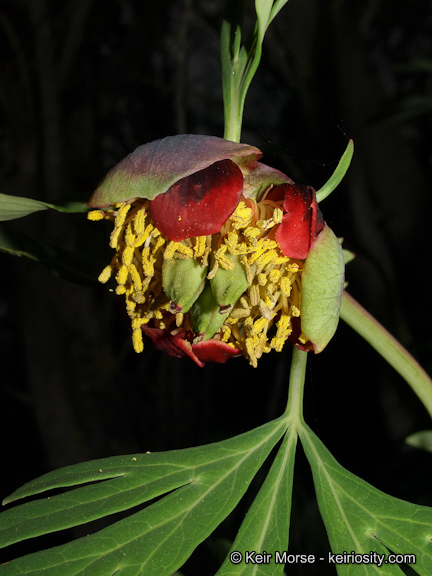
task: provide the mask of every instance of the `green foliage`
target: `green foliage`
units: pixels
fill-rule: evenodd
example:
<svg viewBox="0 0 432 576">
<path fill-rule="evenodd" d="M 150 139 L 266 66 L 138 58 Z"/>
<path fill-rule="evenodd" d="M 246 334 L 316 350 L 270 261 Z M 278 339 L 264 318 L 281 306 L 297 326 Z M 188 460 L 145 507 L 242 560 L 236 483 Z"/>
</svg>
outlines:
<svg viewBox="0 0 432 576">
<path fill-rule="evenodd" d="M 306 425 L 300 432 L 300 437 L 312 470 L 318 503 L 327 531 L 332 551 L 337 554 L 354 551 L 358 554 L 368 554 L 372 551 L 383 555 L 391 551 L 396 554 L 414 554 L 417 561 L 411 566 L 419 575 L 426 576 L 432 574 L 432 509 L 412 504 L 392 497 L 378 490 L 341 467 L 322 443 Z M 359 572 L 359 566 L 354 564 L 338 566 L 339 576 L 356 576 Z M 403 573 L 396 565 L 385 564 L 380 573 L 390 575 Z M 363 564 L 361 574 L 376 574 L 376 566 Z"/>
<path fill-rule="evenodd" d="M 432 452 L 432 430 L 424 430 L 411 435 L 406 439 L 406 443 L 414 447 L 425 450 L 425 451 Z"/>
<path fill-rule="evenodd" d="M 87 212 L 89 209 L 86 202 L 70 201 L 60 201 L 53 204 L 33 199 L 3 194 L 0 194 L 0 221 L 12 220 L 26 216 L 30 214 L 48 209 L 52 209 L 60 212 L 69 213 L 80 213 Z"/>
<path fill-rule="evenodd" d="M 312 470 L 318 503 L 325 525 L 333 555 L 352 552 L 369 556 L 376 552 L 383 563 L 379 574 L 388 575 L 404 574 L 396 564 L 386 563 L 390 554 L 415 554 L 416 562 L 409 565 L 421 576 L 432 574 L 432 509 L 402 501 L 383 493 L 340 466 L 314 433 L 293 412 L 240 436 L 209 445 L 163 453 L 130 455 L 87 462 L 47 474 L 16 491 L 7 502 L 61 488 L 74 488 L 63 493 L 26 503 L 0 514 L 0 545 L 5 546 L 18 541 L 75 526 L 150 502 L 148 506 L 96 533 L 60 546 L 18 558 L 0 567 L 0 576 L 33 575 L 72 576 L 78 574 L 105 576 L 115 574 L 168 576 L 181 567 L 194 550 L 235 507 L 248 488 L 253 478 L 283 434 L 284 438 L 265 480 L 249 510 L 228 555 L 218 572 L 218 576 L 253 575 L 281 575 L 285 566 L 276 560 L 276 554 L 288 550 L 293 473 L 297 440 L 299 436 Z M 245 561 L 247 551 L 266 552 L 271 555 L 269 562 L 258 565 Z M 337 564 L 338 575 L 359 575 L 359 564 Z M 377 564 L 361 564 L 361 574 L 377 574 Z M 232 552 L 240 554 L 242 559 L 238 564 L 231 561 Z M 315 562 L 331 562 L 326 557 Z"/>
<path fill-rule="evenodd" d="M 254 28 L 242 46 L 242 28 L 245 4 L 245 0 L 228 0 L 221 32 L 221 57 L 225 123 L 225 132 L 224 137 L 228 140 L 239 141 L 245 100 L 248 89 L 258 67 L 261 57 L 263 40 L 267 29 L 271 22 L 288 0 L 255 0 L 257 20 Z"/>
<path fill-rule="evenodd" d="M 350 165 L 354 151 L 354 144 L 352 140 L 349 140 L 347 147 L 331 177 L 329 179 L 320 189 L 316 191 L 317 202 L 321 202 L 323 200 L 333 192 L 340 183 L 345 175 Z"/>
</svg>

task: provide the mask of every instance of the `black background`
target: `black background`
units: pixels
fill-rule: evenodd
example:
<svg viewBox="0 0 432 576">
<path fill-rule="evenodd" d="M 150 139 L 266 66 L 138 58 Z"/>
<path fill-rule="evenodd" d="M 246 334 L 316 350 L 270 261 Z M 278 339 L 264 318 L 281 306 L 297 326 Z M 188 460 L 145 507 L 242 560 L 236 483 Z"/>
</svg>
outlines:
<svg viewBox="0 0 432 576">
<path fill-rule="evenodd" d="M 258 146 L 264 152 L 264 162 L 279 168 L 298 182 L 320 188 L 333 171 L 350 138 L 355 139 L 354 161 L 341 187 L 321 205 L 327 222 L 357 256 L 347 269 L 348 290 L 398 338 L 428 371 L 432 371 L 430 217 L 431 210 L 432 2 L 426 1 L 397 2 L 388 0 L 331 3 L 323 0 L 291 0 L 272 24 L 265 41 L 261 65 L 247 97 L 242 141 Z M 77 255 L 77 268 L 89 273 L 85 279 L 63 273 L 59 275 L 29 260 L 0 253 L 0 356 L 1 496 L 48 470 L 85 460 L 131 452 L 168 450 L 206 443 L 241 433 L 280 415 L 285 407 L 291 350 L 265 356 L 255 370 L 242 359 L 200 369 L 187 360 L 172 359 L 154 350 L 149 341 L 140 357 L 132 351 L 128 326 L 113 296 L 94 280 L 111 255 L 107 246 L 109 226 L 87 222 L 85 216 L 44 212 L 4 225 L 8 233 L 19 232 Z M 219 57 L 219 34 L 224 3 L 215 0 L 101 1 L 2 0 L 0 7 L 2 69 L 0 77 L 0 191 L 50 201 L 60 197 L 87 199 L 107 170 L 140 144 L 175 133 L 224 134 Z M 305 396 L 305 419 L 342 465 L 390 495 L 431 506 L 431 456 L 403 444 L 409 434 L 431 427 L 428 415 L 408 386 L 378 355 L 343 323 L 323 354 L 309 359 Z M 290 550 L 299 553 L 326 553 L 328 545 L 317 509 L 308 465 L 299 450 L 296 468 Z M 217 535 L 232 539 L 253 496 L 253 487 L 237 510 L 199 550 L 184 574 L 213 574 L 218 563 L 214 552 Z M 306 574 L 305 567 L 293 568 L 291 574 Z M 251 24 L 252 4 L 245 25 Z"/>
</svg>

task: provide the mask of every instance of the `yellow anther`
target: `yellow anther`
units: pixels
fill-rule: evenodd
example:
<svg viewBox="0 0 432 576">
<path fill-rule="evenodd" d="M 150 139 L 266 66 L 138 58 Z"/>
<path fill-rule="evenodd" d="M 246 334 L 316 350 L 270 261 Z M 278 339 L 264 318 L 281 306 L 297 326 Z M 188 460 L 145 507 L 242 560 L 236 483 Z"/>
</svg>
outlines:
<svg viewBox="0 0 432 576">
<path fill-rule="evenodd" d="M 138 291 L 142 291 L 142 283 L 140 275 L 135 265 L 131 264 L 129 267 L 129 271 L 132 281 L 134 289 L 134 290 Z"/>
<path fill-rule="evenodd" d="M 259 273 L 257 276 L 259 285 L 261 286 L 265 286 L 267 282 L 267 276 L 263 273 Z"/>
<path fill-rule="evenodd" d="M 175 315 L 175 322 L 177 327 L 179 327 L 182 325 L 184 317 L 184 314 L 182 313 L 178 313 L 176 314 Z"/>
<path fill-rule="evenodd" d="M 261 333 L 268 328 L 269 321 L 265 318 L 263 317 L 259 317 L 254 323 L 251 331 L 251 335 L 257 335 Z"/>
<path fill-rule="evenodd" d="M 168 260 L 172 259 L 179 243 L 174 241 L 170 241 L 167 246 L 164 252 L 164 259 Z"/>
<path fill-rule="evenodd" d="M 271 321 L 272 317 L 271 312 L 268 305 L 262 300 L 259 303 L 259 308 L 263 321 L 264 319 L 267 323 Z"/>
<path fill-rule="evenodd" d="M 203 256 L 204 253 L 206 248 L 206 243 L 207 237 L 205 236 L 200 236 L 196 238 L 194 249 L 194 254 L 195 258 L 199 258 L 199 257 Z"/>
<path fill-rule="evenodd" d="M 147 247 L 142 250 L 142 259 L 143 271 L 145 276 L 150 276 L 150 277 L 154 276 L 154 264 L 155 260 L 150 254 L 150 247 Z"/>
<path fill-rule="evenodd" d="M 130 246 L 126 246 L 123 251 L 122 256 L 122 262 L 125 266 L 129 267 L 131 265 L 134 254 L 134 248 Z"/>
<path fill-rule="evenodd" d="M 249 290 L 249 295 L 251 303 L 252 306 L 256 306 L 259 304 L 260 298 L 260 293 L 259 286 L 256 284 L 252 284 Z"/>
<path fill-rule="evenodd" d="M 292 331 L 291 324 L 291 319 L 288 314 L 282 313 L 281 317 L 277 323 L 277 331 L 276 335 L 272 340 L 271 347 L 280 352 L 285 342 Z"/>
<path fill-rule="evenodd" d="M 115 218 L 115 226 L 118 227 L 122 226 L 124 224 L 127 214 L 131 207 L 131 204 L 127 203 L 122 203 L 120 205 Z"/>
<path fill-rule="evenodd" d="M 106 266 L 100 274 L 98 278 L 98 281 L 104 284 L 109 280 L 112 275 L 113 271 L 113 268 L 111 264 L 107 266 Z"/>
<path fill-rule="evenodd" d="M 240 304 L 243 308 L 248 309 L 249 309 L 249 304 L 247 300 L 244 296 L 241 296 L 239 302 Z"/>
<path fill-rule="evenodd" d="M 173 258 L 177 252 L 177 256 L 184 256 L 188 258 L 193 257 L 193 249 L 181 242 L 170 241 L 164 253 L 164 258 L 168 260 Z"/>
<path fill-rule="evenodd" d="M 116 288 L 115 293 L 118 295 L 122 295 L 126 293 L 126 287 L 124 285 L 120 285 L 120 283 Z"/>
<path fill-rule="evenodd" d="M 227 245 L 230 252 L 233 253 L 234 248 L 235 249 L 238 242 L 238 234 L 236 231 L 232 231 L 228 233 L 228 234 L 225 238 L 225 244 Z"/>
<path fill-rule="evenodd" d="M 123 285 L 126 283 L 128 276 L 128 270 L 127 266 L 123 265 L 122 265 L 119 270 L 116 276 L 116 280 L 119 285 Z"/>
<path fill-rule="evenodd" d="M 246 318 L 250 315 L 250 311 L 249 309 L 241 308 L 236 308 L 231 311 L 230 316 L 230 320 L 234 320 L 236 321 L 241 318 Z"/>
<path fill-rule="evenodd" d="M 245 230 L 243 231 L 243 235 L 247 238 L 251 240 L 255 239 L 261 234 L 261 230 L 256 227 L 249 227 Z"/>
<path fill-rule="evenodd" d="M 139 235 L 136 238 L 134 245 L 135 247 L 139 247 L 141 246 L 149 239 L 150 235 L 155 236 L 156 236 L 156 230 L 152 224 L 148 224 L 144 231 Z"/>
<path fill-rule="evenodd" d="M 232 227 L 236 230 L 240 230 L 238 229 L 245 228 L 249 224 L 252 218 L 252 212 L 251 208 L 247 207 L 245 203 L 242 200 L 237 207 L 237 208 L 230 218 L 231 223 L 232 221 Z"/>
<path fill-rule="evenodd" d="M 133 330 L 132 337 L 133 347 L 135 351 L 135 352 L 139 353 L 143 352 L 144 346 L 142 335 L 142 331 L 140 327 L 139 329 Z"/>
<path fill-rule="evenodd" d="M 218 262 L 220 266 L 226 270 L 233 270 L 235 266 L 234 267 L 234 262 L 229 259 L 225 254 L 227 251 L 228 247 L 226 244 L 222 244 L 219 249 L 214 252 L 214 257 L 216 261 L 217 262 Z"/>
<path fill-rule="evenodd" d="M 110 244 L 109 242 L 110 247 L 116 249 L 118 245 L 118 243 L 119 237 L 122 231 L 122 226 L 116 226 L 113 230 L 110 236 Z"/>
<path fill-rule="evenodd" d="M 134 247 L 135 243 L 136 236 L 133 229 L 132 223 L 131 222 L 127 225 L 124 237 L 126 245 L 129 247 Z"/>
<path fill-rule="evenodd" d="M 140 329 L 141 325 L 145 323 L 145 322 L 143 318 L 139 316 L 136 316 L 132 319 L 131 324 L 132 330 L 134 331 L 138 329 Z"/>
<path fill-rule="evenodd" d="M 265 239 L 260 239 L 257 244 L 256 248 L 249 258 L 249 264 L 253 264 L 255 262 L 266 252 L 272 250 L 278 246 L 277 242 L 271 240 Z"/>
<path fill-rule="evenodd" d="M 260 255 L 260 256 L 256 261 L 257 266 L 262 267 L 264 267 L 271 263 L 272 264 L 274 263 L 278 255 L 276 251 L 272 249 L 267 251 Z"/>
<path fill-rule="evenodd" d="M 292 286 L 291 285 L 290 279 L 286 277 L 281 278 L 280 286 L 281 292 L 284 296 L 289 297 L 291 293 Z"/>
<path fill-rule="evenodd" d="M 155 245 L 153 251 L 155 253 L 165 244 L 166 240 L 162 236 L 156 237 L 158 236 L 154 235 L 154 238 L 157 238 L 156 244 Z"/>
<path fill-rule="evenodd" d="M 254 272 L 252 268 L 249 264 L 247 256 L 243 256 L 241 260 L 242 263 L 245 269 L 248 285 L 250 286 L 252 283 L 254 275 Z"/>
<path fill-rule="evenodd" d="M 272 269 L 269 274 L 269 278 L 271 282 L 276 283 L 279 281 L 280 277 L 280 273 L 279 269 Z"/>
<path fill-rule="evenodd" d="M 294 262 L 294 263 L 289 264 L 287 268 L 289 272 L 295 273 L 299 271 L 300 267 L 299 268 L 299 264 Z"/>
<path fill-rule="evenodd" d="M 87 219 L 93 221 L 97 221 L 101 220 L 105 218 L 105 213 L 101 210 L 94 210 L 87 213 Z"/>
<path fill-rule="evenodd" d="M 227 342 L 229 339 L 231 335 L 231 329 L 229 326 L 223 325 L 221 329 L 222 333 L 222 339 L 221 337 L 222 342 Z"/>
<path fill-rule="evenodd" d="M 136 235 L 138 236 L 144 233 L 145 227 L 146 211 L 143 207 L 137 211 L 133 223 Z"/>
<path fill-rule="evenodd" d="M 283 213 L 282 209 L 277 207 L 274 211 L 273 214 L 273 219 L 275 223 L 276 224 L 280 224 L 282 221 L 283 217 Z"/>
<path fill-rule="evenodd" d="M 134 291 L 131 296 L 132 299 L 138 304 L 143 304 L 146 300 L 146 299 L 142 291 Z"/>
<path fill-rule="evenodd" d="M 291 313 L 293 317 L 299 317 L 300 315 L 300 309 L 293 305 L 291 309 Z"/>
<path fill-rule="evenodd" d="M 193 256 L 193 251 L 191 247 L 186 245 L 182 242 L 179 242 L 176 250 L 178 254 L 186 256 L 188 258 L 192 258 Z"/>
</svg>

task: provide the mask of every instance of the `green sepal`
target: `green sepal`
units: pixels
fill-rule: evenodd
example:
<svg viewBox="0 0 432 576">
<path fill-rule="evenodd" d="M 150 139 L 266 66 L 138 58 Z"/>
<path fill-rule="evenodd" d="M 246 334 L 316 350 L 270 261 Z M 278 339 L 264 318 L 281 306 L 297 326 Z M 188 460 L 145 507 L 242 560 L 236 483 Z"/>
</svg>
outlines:
<svg viewBox="0 0 432 576">
<path fill-rule="evenodd" d="M 145 198 L 151 200 L 164 193 L 174 184 L 180 180 L 210 166 L 219 161 L 229 159 L 239 166 L 243 173 L 247 173 L 255 167 L 257 161 L 262 155 L 259 149 L 250 145 L 228 141 L 217 137 L 200 135 L 183 134 L 164 138 L 140 146 L 109 171 L 97 188 L 90 199 L 89 206 L 96 208 L 101 208 L 118 203 L 130 201 L 136 198 Z"/>
<path fill-rule="evenodd" d="M 210 285 L 215 299 L 220 308 L 230 307 L 226 310 L 231 310 L 239 298 L 248 289 L 248 284 L 246 272 L 239 255 L 225 255 L 234 265 L 233 270 L 227 270 L 219 266 L 214 277 L 210 281 Z"/>
<path fill-rule="evenodd" d="M 164 290 L 171 302 L 170 307 L 170 311 L 185 313 L 190 309 L 203 290 L 206 279 L 207 267 L 202 267 L 194 258 L 184 259 L 171 258 L 163 261 L 162 270 L 162 281 Z"/>
<path fill-rule="evenodd" d="M 197 342 L 208 340 L 221 328 L 229 312 L 221 313 L 219 304 L 216 302 L 210 283 L 207 283 L 204 289 L 197 300 L 195 302 L 191 310 L 191 319 L 192 329 L 196 335 Z"/>
<path fill-rule="evenodd" d="M 302 292 L 301 325 L 302 333 L 313 343 L 315 354 L 323 350 L 335 333 L 339 320 L 341 300 L 344 283 L 344 261 L 342 248 L 337 238 L 331 229 L 326 224 L 313 244 L 306 259 L 302 276 Z"/>
</svg>

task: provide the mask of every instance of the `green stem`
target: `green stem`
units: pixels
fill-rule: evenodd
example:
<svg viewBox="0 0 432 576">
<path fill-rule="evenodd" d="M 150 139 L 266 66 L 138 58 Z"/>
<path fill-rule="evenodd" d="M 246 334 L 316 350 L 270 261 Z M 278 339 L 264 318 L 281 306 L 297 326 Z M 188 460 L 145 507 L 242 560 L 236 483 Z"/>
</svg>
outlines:
<svg viewBox="0 0 432 576">
<path fill-rule="evenodd" d="M 230 105 L 225 105 L 225 118 L 224 139 L 234 142 L 240 142 L 242 126 L 243 114 L 243 108 L 242 104 L 238 102 L 238 98 L 233 97 L 230 102 Z"/>
<path fill-rule="evenodd" d="M 289 384 L 289 392 L 287 405 L 285 413 L 293 426 L 300 427 L 304 424 L 303 413 L 303 397 L 307 359 L 307 352 L 301 351 L 294 347 L 293 351 Z"/>
<path fill-rule="evenodd" d="M 348 293 L 344 292 L 342 300 L 341 311 L 341 318 L 355 330 L 376 349 L 391 366 L 406 380 L 423 404 L 432 418 L 432 380 L 418 363 L 400 343 L 370 314 L 353 298 Z"/>
</svg>

